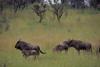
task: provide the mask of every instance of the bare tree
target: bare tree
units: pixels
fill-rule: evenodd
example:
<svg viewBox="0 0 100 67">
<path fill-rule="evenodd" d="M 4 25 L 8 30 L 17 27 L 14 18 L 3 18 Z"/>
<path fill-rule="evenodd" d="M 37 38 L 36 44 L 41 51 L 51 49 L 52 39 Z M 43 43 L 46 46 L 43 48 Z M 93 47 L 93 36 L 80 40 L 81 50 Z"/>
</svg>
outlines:
<svg viewBox="0 0 100 67">
<path fill-rule="evenodd" d="M 85 7 L 85 5 L 84 0 L 70 0 L 72 7 L 75 8 L 79 9 L 80 8 L 84 9 Z"/>
<path fill-rule="evenodd" d="M 27 5 L 28 3 L 33 4 L 35 2 L 40 2 L 42 0 L 14 0 L 14 10 L 16 13 L 18 9 L 19 9 L 23 10 Z"/>
<path fill-rule="evenodd" d="M 0 11 L 2 12 L 6 7 L 10 6 L 10 7 L 14 5 L 14 0 L 0 0 Z"/>
<path fill-rule="evenodd" d="M 52 11 L 57 17 L 58 22 L 60 22 L 60 18 L 61 18 L 66 9 L 65 7 L 66 3 L 66 0 L 61 0 L 63 1 L 61 5 L 60 3 L 59 5 L 58 0 L 54 0 L 54 2 L 55 4 L 52 3 L 51 0 L 49 0 L 49 2 L 51 6 L 53 9 L 53 11 Z"/>
<path fill-rule="evenodd" d="M 43 1 L 40 5 L 37 3 L 35 3 L 33 8 L 32 8 L 37 15 L 38 17 L 39 15 L 40 19 L 39 23 L 41 23 L 44 18 L 46 10 L 46 4 L 43 4 Z"/>
<path fill-rule="evenodd" d="M 0 59 L 0 64 L 2 67 L 6 67 L 11 65 L 9 63 L 8 65 L 8 60 L 3 61 L 1 60 Z"/>
<path fill-rule="evenodd" d="M 3 20 L 1 22 L 4 24 L 6 32 L 9 28 L 9 24 L 7 20 L 6 19 L 6 18 L 3 13 L 0 12 L 1 17 L 2 15 Z M 2 28 L 2 24 L 0 24 L 1 30 Z"/>
<path fill-rule="evenodd" d="M 100 0 L 91 0 L 90 5 L 92 7 L 96 9 L 98 9 L 98 5 L 100 4 Z"/>
</svg>

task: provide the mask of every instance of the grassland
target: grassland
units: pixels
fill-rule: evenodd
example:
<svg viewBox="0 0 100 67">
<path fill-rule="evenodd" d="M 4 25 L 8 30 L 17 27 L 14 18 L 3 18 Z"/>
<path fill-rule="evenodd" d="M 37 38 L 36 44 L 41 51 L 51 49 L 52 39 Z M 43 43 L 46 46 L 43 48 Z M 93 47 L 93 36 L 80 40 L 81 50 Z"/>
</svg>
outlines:
<svg viewBox="0 0 100 67">
<path fill-rule="evenodd" d="M 13 10 L 6 9 L 2 12 L 4 13 L 10 26 L 8 31 L 4 31 L 4 29 L 0 30 L 1 31 L 0 38 L 0 67 L 3 67 L 4 63 L 2 62 L 6 62 L 7 59 L 7 67 L 99 67 L 100 65 L 100 60 L 99 55 L 96 55 L 96 50 L 98 50 L 98 45 L 100 45 L 100 12 L 92 9 L 81 10 L 71 9 L 67 9 L 67 11 L 68 13 L 66 17 L 65 12 L 63 15 L 60 22 L 57 21 L 56 18 L 54 20 L 52 14 L 49 10 L 46 12 L 45 19 L 41 22 L 43 23 L 38 23 L 39 19 L 39 17 L 30 9 L 31 7 L 32 6 L 28 7 L 22 11 L 19 10 L 17 13 L 14 13 Z M 77 51 L 73 48 L 69 48 L 68 54 L 65 54 L 64 50 L 61 54 L 54 53 L 52 52 L 52 48 L 56 46 L 58 44 L 68 39 L 72 39 L 81 40 L 86 42 L 90 42 L 92 44 L 93 54 L 88 54 L 81 51 L 80 56 L 79 56 Z M 22 55 L 21 51 L 14 48 L 16 42 L 20 39 L 31 44 L 38 44 L 43 52 L 47 52 L 47 54 L 40 54 L 39 58 L 37 60 L 33 60 L 33 57 L 30 56 L 28 60 L 25 60 L 22 56 Z M 2 20 L 2 17 L 0 16 L 1 19 L 0 20 Z"/>
</svg>

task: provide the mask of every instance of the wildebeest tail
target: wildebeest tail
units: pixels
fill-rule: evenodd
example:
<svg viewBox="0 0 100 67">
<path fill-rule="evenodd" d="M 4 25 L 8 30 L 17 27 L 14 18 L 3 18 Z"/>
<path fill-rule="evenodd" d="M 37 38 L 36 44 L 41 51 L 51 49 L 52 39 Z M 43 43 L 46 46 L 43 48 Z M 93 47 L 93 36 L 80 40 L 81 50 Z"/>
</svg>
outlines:
<svg viewBox="0 0 100 67">
<path fill-rule="evenodd" d="M 92 54 L 92 45 L 90 43 L 90 51 Z"/>
<path fill-rule="evenodd" d="M 45 53 L 40 50 L 40 46 L 39 48 L 39 51 L 43 54 L 47 54 Z"/>
<path fill-rule="evenodd" d="M 43 52 L 40 50 L 40 47 L 38 47 L 39 51 L 43 54 L 47 54 Z"/>
<path fill-rule="evenodd" d="M 47 54 L 45 53 L 40 50 L 40 52 L 43 54 Z"/>
<path fill-rule="evenodd" d="M 90 51 L 92 54 L 92 47 Z"/>
</svg>

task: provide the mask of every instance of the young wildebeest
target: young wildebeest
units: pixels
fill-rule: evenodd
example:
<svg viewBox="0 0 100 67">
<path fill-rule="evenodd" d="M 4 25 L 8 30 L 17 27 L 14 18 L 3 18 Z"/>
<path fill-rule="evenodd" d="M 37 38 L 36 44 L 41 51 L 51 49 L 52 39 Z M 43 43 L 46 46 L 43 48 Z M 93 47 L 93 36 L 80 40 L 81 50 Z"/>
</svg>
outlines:
<svg viewBox="0 0 100 67">
<path fill-rule="evenodd" d="M 57 46 L 53 48 L 53 52 L 60 52 L 60 55 L 62 50 L 63 50 L 62 47 L 57 47 Z"/>
<path fill-rule="evenodd" d="M 38 52 L 35 50 L 27 50 L 23 49 L 22 51 L 23 55 L 23 57 L 27 58 L 28 57 L 31 55 L 34 57 L 34 61 L 39 55 Z"/>
<path fill-rule="evenodd" d="M 36 50 L 38 53 L 39 55 L 39 51 L 43 54 L 47 54 L 41 51 L 39 46 L 37 45 L 30 45 L 30 44 L 20 40 L 18 41 L 17 42 L 15 46 L 15 48 L 21 50 L 22 52 L 22 49 L 29 50 Z"/>
<path fill-rule="evenodd" d="M 59 43 L 55 48 L 54 46 L 53 51 L 57 51 L 58 53 L 60 50 L 60 54 L 62 50 L 65 50 L 66 54 L 68 50 L 68 45 L 67 44 L 63 42 L 64 43 Z"/>
<path fill-rule="evenodd" d="M 80 50 L 84 50 L 88 52 L 91 52 L 92 54 L 92 45 L 91 44 L 87 42 L 83 42 L 78 40 L 69 40 L 67 43 L 69 47 L 73 47 L 76 48 L 76 49 L 80 55 Z"/>
</svg>

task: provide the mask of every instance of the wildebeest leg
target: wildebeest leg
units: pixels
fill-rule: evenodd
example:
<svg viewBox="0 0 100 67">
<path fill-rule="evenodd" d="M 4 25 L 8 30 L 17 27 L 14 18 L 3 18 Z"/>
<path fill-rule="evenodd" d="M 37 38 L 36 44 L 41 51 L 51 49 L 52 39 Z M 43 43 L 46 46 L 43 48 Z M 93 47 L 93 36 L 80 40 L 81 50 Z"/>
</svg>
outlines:
<svg viewBox="0 0 100 67">
<path fill-rule="evenodd" d="M 65 51 L 66 55 L 68 51 L 68 50 L 67 48 Z"/>
<path fill-rule="evenodd" d="M 25 59 L 26 59 L 30 56 L 27 55 L 25 55 Z"/>
<path fill-rule="evenodd" d="M 90 49 L 87 49 L 87 53 L 90 54 Z"/>
<path fill-rule="evenodd" d="M 39 57 L 39 53 L 37 56 L 37 60 Z"/>
<path fill-rule="evenodd" d="M 23 54 L 23 57 L 25 57 L 25 54 Z"/>
<path fill-rule="evenodd" d="M 87 48 L 87 52 L 89 55 L 89 50 Z"/>
<path fill-rule="evenodd" d="M 54 52 L 58 50 L 55 48 L 53 48 L 53 52 L 56 53 Z"/>
<path fill-rule="evenodd" d="M 80 50 L 78 50 L 78 54 L 80 55 Z"/>
<path fill-rule="evenodd" d="M 88 54 L 90 54 L 91 53 L 92 55 L 92 49 L 87 49 Z"/>
<path fill-rule="evenodd" d="M 60 53 L 61 55 L 61 51 L 58 49 L 56 50 L 58 54 Z"/>
<path fill-rule="evenodd" d="M 60 53 L 61 55 L 62 50 L 61 48 Z"/>
<path fill-rule="evenodd" d="M 37 58 L 35 54 L 35 59 L 34 60 Z"/>
<path fill-rule="evenodd" d="M 34 60 L 38 58 L 39 56 L 39 54 L 37 53 L 32 54 L 34 55 Z"/>
<path fill-rule="evenodd" d="M 92 47 L 90 50 L 90 51 L 92 55 Z"/>
<path fill-rule="evenodd" d="M 86 50 L 82 50 L 84 51 L 84 56 L 86 54 Z"/>
<path fill-rule="evenodd" d="M 60 51 L 57 47 L 55 50 L 58 54 Z"/>
<path fill-rule="evenodd" d="M 36 59 L 36 55 L 33 55 L 34 61 Z"/>
<path fill-rule="evenodd" d="M 60 55 L 62 50 L 58 49 L 57 51 L 58 53 L 59 51 Z"/>
<path fill-rule="evenodd" d="M 35 57 L 37 60 L 39 58 L 39 54 L 36 54 Z"/>
<path fill-rule="evenodd" d="M 57 50 L 57 54 L 58 53 L 61 51 Z"/>
<path fill-rule="evenodd" d="M 61 51 L 60 49 L 60 53 L 61 55 Z"/>
<path fill-rule="evenodd" d="M 55 50 L 53 50 L 53 53 L 55 53 Z"/>
<path fill-rule="evenodd" d="M 26 57 L 28 55 L 24 52 L 21 53 L 23 53 L 23 57 Z"/>
</svg>

